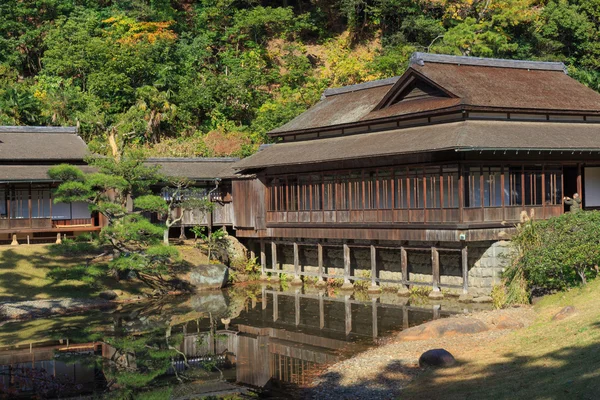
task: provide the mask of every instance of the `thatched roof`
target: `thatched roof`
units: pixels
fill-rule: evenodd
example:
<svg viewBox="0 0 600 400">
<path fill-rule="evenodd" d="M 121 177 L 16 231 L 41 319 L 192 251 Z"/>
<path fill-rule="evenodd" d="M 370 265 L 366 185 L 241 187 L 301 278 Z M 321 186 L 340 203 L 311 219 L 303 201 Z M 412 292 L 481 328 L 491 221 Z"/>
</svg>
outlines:
<svg viewBox="0 0 600 400">
<path fill-rule="evenodd" d="M 72 127 L 26 127 L 0 126 L 0 161 L 5 162 L 25 162 L 54 161 L 58 162 L 81 161 L 88 153 L 87 147 L 83 139 L 76 134 L 76 128 Z"/>
<path fill-rule="evenodd" d="M 195 180 L 203 180 L 224 179 L 232 178 L 235 174 L 232 166 L 239 158 L 228 157 L 210 158 L 183 158 L 169 157 L 167 158 L 149 158 L 146 162 L 147 165 L 156 165 L 160 166 L 159 172 L 167 176 L 188 178 Z"/>
</svg>

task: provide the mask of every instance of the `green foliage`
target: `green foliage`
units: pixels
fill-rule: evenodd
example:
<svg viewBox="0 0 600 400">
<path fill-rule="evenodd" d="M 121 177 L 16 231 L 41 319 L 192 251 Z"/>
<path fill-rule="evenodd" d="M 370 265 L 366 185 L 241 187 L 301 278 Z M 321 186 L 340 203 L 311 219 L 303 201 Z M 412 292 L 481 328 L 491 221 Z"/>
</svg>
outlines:
<svg viewBox="0 0 600 400">
<path fill-rule="evenodd" d="M 495 309 L 500 309 L 505 307 L 507 303 L 507 298 L 506 289 L 504 285 L 494 285 L 491 292 L 492 303 Z"/>
<path fill-rule="evenodd" d="M 527 283 L 528 287 L 549 290 L 560 290 L 583 283 L 597 275 L 600 261 L 600 212 L 596 211 L 569 213 L 543 221 L 526 220 L 519 226 L 513 242 L 517 249 L 513 265 L 507 270 L 506 277 L 511 283 L 515 281 L 517 286 L 523 286 L 523 281 Z"/>
</svg>

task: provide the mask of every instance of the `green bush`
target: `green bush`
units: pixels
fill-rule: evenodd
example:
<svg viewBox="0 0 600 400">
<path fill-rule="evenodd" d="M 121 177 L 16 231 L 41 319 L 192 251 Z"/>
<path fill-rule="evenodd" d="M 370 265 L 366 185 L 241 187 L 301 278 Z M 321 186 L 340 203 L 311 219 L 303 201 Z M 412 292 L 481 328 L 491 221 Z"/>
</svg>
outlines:
<svg viewBox="0 0 600 400">
<path fill-rule="evenodd" d="M 547 290 L 560 290 L 580 284 L 585 284 L 587 280 L 597 275 L 597 267 L 600 262 L 600 211 L 587 211 L 576 213 L 569 213 L 543 221 L 526 220 L 518 226 L 517 233 L 512 239 L 517 251 L 512 265 L 507 271 L 505 277 L 509 283 L 507 296 L 511 296 L 511 284 L 518 287 L 521 276 L 529 287 Z"/>
</svg>

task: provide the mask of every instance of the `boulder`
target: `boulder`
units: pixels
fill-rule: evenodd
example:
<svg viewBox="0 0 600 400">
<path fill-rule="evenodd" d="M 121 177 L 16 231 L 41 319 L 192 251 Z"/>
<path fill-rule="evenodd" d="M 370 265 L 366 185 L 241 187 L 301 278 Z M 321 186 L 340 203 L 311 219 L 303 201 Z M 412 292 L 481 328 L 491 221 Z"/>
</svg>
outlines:
<svg viewBox="0 0 600 400">
<path fill-rule="evenodd" d="M 458 299 L 458 302 L 463 303 L 470 303 L 473 301 L 473 297 L 472 295 L 467 293 L 464 293 L 460 295 Z"/>
<path fill-rule="evenodd" d="M 500 330 L 505 329 L 519 329 L 524 327 L 524 324 L 520 321 L 519 321 L 508 315 L 501 315 L 493 321 L 495 328 Z"/>
<path fill-rule="evenodd" d="M 180 278 L 188 282 L 195 291 L 215 290 L 223 288 L 228 283 L 228 267 L 222 264 L 203 264 L 195 267 L 189 272 Z"/>
<path fill-rule="evenodd" d="M 553 316 L 552 320 L 555 321 L 559 321 L 571 316 L 577 313 L 577 309 L 573 306 L 566 306 Z"/>
<path fill-rule="evenodd" d="M 102 298 L 100 299 L 110 300 L 114 300 L 118 298 L 118 297 L 117 293 L 111 290 L 107 290 L 99 293 L 98 297 Z"/>
<path fill-rule="evenodd" d="M 433 349 L 425 352 L 420 356 L 419 361 L 419 365 L 421 368 L 430 367 L 448 367 L 452 366 L 457 362 L 451 353 L 444 349 Z"/>
<path fill-rule="evenodd" d="M 442 292 L 440 291 L 431 291 L 428 296 L 429 299 L 434 300 L 440 300 L 444 298 L 444 296 Z"/>
<path fill-rule="evenodd" d="M 424 324 L 407 329 L 398 334 L 398 338 L 405 341 L 411 341 L 424 340 L 449 336 L 472 334 L 487 331 L 488 327 L 485 323 L 477 319 L 469 319 L 448 318 L 431 321 Z"/>
</svg>

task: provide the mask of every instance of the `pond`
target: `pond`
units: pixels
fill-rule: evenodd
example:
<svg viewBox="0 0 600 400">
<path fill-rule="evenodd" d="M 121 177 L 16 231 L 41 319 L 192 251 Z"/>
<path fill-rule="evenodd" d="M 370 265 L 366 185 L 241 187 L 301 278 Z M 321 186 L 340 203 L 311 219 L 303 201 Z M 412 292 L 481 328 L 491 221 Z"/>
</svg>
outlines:
<svg viewBox="0 0 600 400">
<path fill-rule="evenodd" d="M 479 305 L 466 305 L 447 300 L 433 303 L 421 298 L 401 298 L 392 292 L 374 296 L 359 292 L 346 294 L 330 289 L 321 291 L 311 287 L 285 289 L 264 285 L 250 285 L 227 290 L 189 296 L 182 296 L 122 305 L 113 310 L 34 320 L 5 322 L 0 327 L 0 392 L 9 398 L 108 398 L 185 399 L 223 396 L 289 398 L 290 389 L 304 385 L 321 369 L 376 344 L 383 338 L 403 329 L 434 319 L 486 307 Z"/>
</svg>

